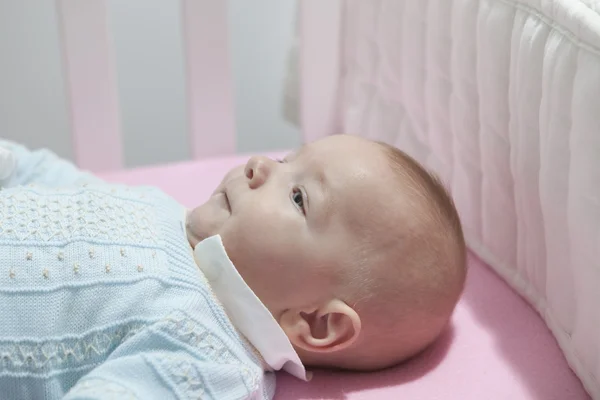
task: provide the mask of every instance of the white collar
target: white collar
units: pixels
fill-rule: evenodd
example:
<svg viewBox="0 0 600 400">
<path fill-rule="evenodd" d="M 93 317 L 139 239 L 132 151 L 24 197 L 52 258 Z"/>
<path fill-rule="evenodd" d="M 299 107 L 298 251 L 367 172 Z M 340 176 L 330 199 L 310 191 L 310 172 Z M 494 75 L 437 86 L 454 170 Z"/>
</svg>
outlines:
<svg viewBox="0 0 600 400">
<path fill-rule="evenodd" d="M 194 250 L 194 256 L 197 264 L 206 277 L 214 293 L 222 304 L 234 325 L 252 344 L 259 351 L 266 362 L 273 370 L 283 370 L 300 379 L 306 381 L 310 379 L 299 357 L 285 333 L 264 305 L 245 282 L 227 255 L 220 236 L 216 235 L 204 240 L 197 244 Z"/>
</svg>

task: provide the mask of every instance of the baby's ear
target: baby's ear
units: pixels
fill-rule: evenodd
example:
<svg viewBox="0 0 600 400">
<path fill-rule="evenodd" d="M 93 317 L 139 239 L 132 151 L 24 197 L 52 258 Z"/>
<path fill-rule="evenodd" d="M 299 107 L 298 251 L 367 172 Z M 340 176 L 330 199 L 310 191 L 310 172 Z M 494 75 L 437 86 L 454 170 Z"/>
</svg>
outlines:
<svg viewBox="0 0 600 400">
<path fill-rule="evenodd" d="M 333 352 L 342 350 L 352 345 L 359 336 L 361 329 L 361 319 L 355 310 L 339 299 L 329 301 L 318 308 L 307 310 L 288 310 L 282 314 L 278 322 L 294 346 L 309 352 Z"/>
</svg>

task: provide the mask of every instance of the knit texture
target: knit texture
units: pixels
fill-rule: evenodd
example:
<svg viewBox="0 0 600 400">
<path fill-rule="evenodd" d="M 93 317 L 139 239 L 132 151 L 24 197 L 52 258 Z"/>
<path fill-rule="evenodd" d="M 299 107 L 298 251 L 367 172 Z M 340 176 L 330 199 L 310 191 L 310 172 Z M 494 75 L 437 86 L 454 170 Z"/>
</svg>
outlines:
<svg viewBox="0 0 600 400">
<path fill-rule="evenodd" d="M 185 232 L 183 207 L 167 195 L 154 188 L 133 188 L 106 184 L 47 151 L 33 152 L 12 143 L 0 142 L 16 154 L 17 168 L 10 178 L 1 182 L 0 201 L 0 376 L 0 399 L 271 399 L 274 392 L 274 375 L 264 372 L 261 360 L 234 328 L 196 265 Z"/>
</svg>

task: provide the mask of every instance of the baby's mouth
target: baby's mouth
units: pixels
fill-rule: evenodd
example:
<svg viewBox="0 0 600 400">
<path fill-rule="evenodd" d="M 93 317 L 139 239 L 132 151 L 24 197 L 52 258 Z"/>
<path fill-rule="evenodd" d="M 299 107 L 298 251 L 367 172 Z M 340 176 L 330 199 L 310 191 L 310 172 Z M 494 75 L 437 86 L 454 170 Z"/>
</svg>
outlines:
<svg viewBox="0 0 600 400">
<path fill-rule="evenodd" d="M 231 211 L 231 205 L 229 201 L 229 198 L 227 194 L 227 190 L 224 188 L 220 193 L 220 194 L 223 198 L 224 206 L 230 213 Z"/>
</svg>

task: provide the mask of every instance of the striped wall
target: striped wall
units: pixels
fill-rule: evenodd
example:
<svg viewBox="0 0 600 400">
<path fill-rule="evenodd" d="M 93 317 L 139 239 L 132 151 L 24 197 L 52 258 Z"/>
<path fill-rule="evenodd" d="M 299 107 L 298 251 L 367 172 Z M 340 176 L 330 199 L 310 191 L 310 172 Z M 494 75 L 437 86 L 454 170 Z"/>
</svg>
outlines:
<svg viewBox="0 0 600 400">
<path fill-rule="evenodd" d="M 300 140 L 297 128 L 283 122 L 281 99 L 287 48 L 292 35 L 295 9 L 294 1 L 271 0 L 249 9 L 247 1 L 195 0 L 28 0 L 24 1 L 0 1 L 0 136 L 23 142 L 32 147 L 49 147 L 61 155 L 74 160 L 82 167 L 96 171 L 206 157 L 240 151 L 270 150 L 295 146 Z M 273 26 L 265 26 L 264 20 L 278 20 Z M 267 13 L 277 13 L 278 18 L 271 18 Z"/>
</svg>

